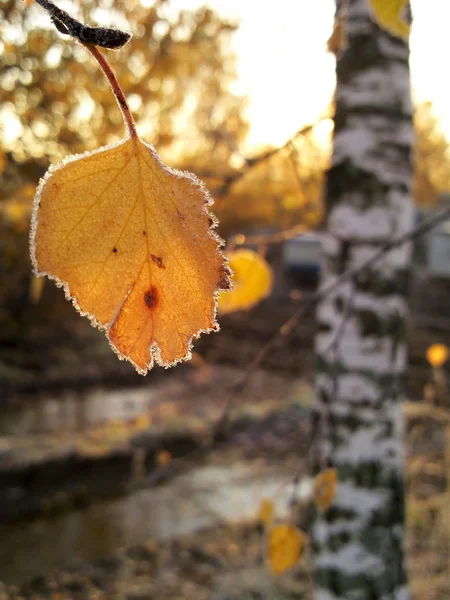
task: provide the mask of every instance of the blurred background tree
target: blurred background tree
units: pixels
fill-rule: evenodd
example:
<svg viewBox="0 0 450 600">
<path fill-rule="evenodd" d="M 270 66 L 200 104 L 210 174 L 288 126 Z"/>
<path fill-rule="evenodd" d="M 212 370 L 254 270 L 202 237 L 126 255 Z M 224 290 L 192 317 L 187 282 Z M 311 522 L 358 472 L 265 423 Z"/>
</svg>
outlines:
<svg viewBox="0 0 450 600">
<path fill-rule="evenodd" d="M 198 156 L 210 151 L 214 161 L 227 163 L 230 156 L 230 143 L 221 143 L 214 132 L 221 131 L 224 141 L 229 137 L 237 143 L 244 137 L 247 127 L 243 118 L 243 99 L 230 92 L 230 85 L 235 77 L 235 62 L 229 43 L 235 25 L 222 20 L 217 14 L 208 9 L 172 13 L 167 0 L 157 0 L 152 7 L 143 7 L 140 2 L 131 0 L 122 12 L 114 2 L 101 0 L 97 2 L 87 1 L 70 9 L 86 22 L 94 24 L 115 24 L 133 32 L 133 41 L 121 52 L 109 52 L 109 59 L 128 97 L 141 133 L 163 153 L 175 156 Z M 57 33 L 40 7 L 33 5 L 26 9 L 18 2 L 7 2 L 2 8 L 4 44 L 1 55 L 3 66 L 0 84 L 2 91 L 2 133 L 12 126 L 20 133 L 5 150 L 10 152 L 11 159 L 21 164 L 31 161 L 46 167 L 48 163 L 58 161 L 67 153 L 82 152 L 117 140 L 123 135 L 121 117 L 107 82 L 101 78 L 97 67 L 84 50 L 66 36 Z"/>
<path fill-rule="evenodd" d="M 410 245 L 404 244 L 361 270 L 363 264 L 393 238 L 404 235 L 410 230 L 413 219 L 412 195 L 414 130 L 409 67 L 409 3 L 405 2 L 400 16 L 390 1 L 375 5 L 396 16 L 387 23 L 404 32 L 400 35 L 386 26 L 368 0 L 336 0 L 336 22 L 349 33 L 337 56 L 336 67 L 337 86 L 333 156 L 326 183 L 326 211 L 320 289 L 331 289 L 317 304 L 315 421 L 317 429 L 313 467 L 315 473 L 329 466 L 337 470 L 339 480 L 336 497 L 329 511 L 316 513 L 312 534 L 317 600 L 409 599 L 404 555 L 405 535 L 404 451 L 402 402 L 407 364 L 408 286 L 412 268 Z M 342 281 L 343 274 L 357 268 L 361 271 L 355 276 Z"/>
<path fill-rule="evenodd" d="M 323 179 L 331 157 L 332 105 L 318 123 L 294 136 L 280 148 L 244 149 L 249 126 L 246 118 L 247 99 L 236 93 L 236 60 L 231 39 L 237 26 L 208 8 L 178 11 L 169 0 L 156 0 L 152 4 L 129 0 L 123 5 L 112 0 L 88 0 L 82 3 L 61 3 L 75 15 L 90 24 L 116 25 L 130 30 L 135 37 L 121 52 L 108 52 L 108 57 L 129 99 L 141 135 L 155 146 L 169 164 L 192 171 L 204 179 L 216 200 L 215 211 L 221 222 L 219 233 L 226 238 L 233 233 L 257 229 L 284 230 L 303 224 L 308 227 L 318 227 L 323 217 L 322 196 Z M 34 4 L 27 6 L 19 0 L 0 0 L 0 244 L 1 262 L 0 305 L 1 355 L 12 361 L 11 345 L 25 345 L 32 351 L 31 339 L 41 337 L 51 318 L 67 321 L 67 309 L 60 292 L 45 286 L 42 304 L 30 310 L 30 294 L 37 296 L 28 258 L 28 233 L 31 204 L 39 177 L 43 175 L 50 164 L 60 161 L 65 155 L 81 152 L 114 142 L 124 134 L 120 113 L 106 81 L 84 49 L 54 29 L 44 11 Z M 430 105 L 424 104 L 416 109 L 416 202 L 430 206 L 446 187 L 448 179 L 448 142 Z M 31 333 L 31 322 L 39 323 L 40 333 Z"/>
</svg>

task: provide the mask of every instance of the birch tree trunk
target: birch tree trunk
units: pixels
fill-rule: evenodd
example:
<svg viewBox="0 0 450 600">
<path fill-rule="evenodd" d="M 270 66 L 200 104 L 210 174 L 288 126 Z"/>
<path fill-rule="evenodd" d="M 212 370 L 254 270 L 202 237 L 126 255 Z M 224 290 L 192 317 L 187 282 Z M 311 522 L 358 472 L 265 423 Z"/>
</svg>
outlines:
<svg viewBox="0 0 450 600">
<path fill-rule="evenodd" d="M 316 571 L 316 599 L 321 600 L 403 600 L 408 598 L 407 579 L 404 563 L 404 503 L 401 397 L 406 364 L 405 323 L 407 312 L 406 297 L 410 251 L 408 244 L 386 254 L 381 260 L 354 279 L 341 285 L 318 306 L 316 402 L 316 418 L 319 423 L 315 468 L 336 467 L 339 478 L 336 498 L 328 511 L 316 519 L 312 532 Z M 347 45 L 338 58 L 333 163 L 328 173 L 326 194 L 327 220 L 321 286 L 327 286 L 348 269 L 362 263 L 390 239 L 405 232 L 412 224 L 411 192 L 413 127 L 407 44 L 383 31 L 370 18 L 368 0 L 348 0 L 346 17 Z"/>
</svg>

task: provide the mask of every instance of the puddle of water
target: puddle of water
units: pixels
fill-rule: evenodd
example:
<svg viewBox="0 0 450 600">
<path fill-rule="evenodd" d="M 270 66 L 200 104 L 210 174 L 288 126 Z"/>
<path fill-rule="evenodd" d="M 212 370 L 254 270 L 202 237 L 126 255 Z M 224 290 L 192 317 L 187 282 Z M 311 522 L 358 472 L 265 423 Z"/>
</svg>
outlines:
<svg viewBox="0 0 450 600">
<path fill-rule="evenodd" d="M 208 466 L 197 469 L 176 478 L 166 485 L 150 490 L 142 490 L 130 496 L 51 518 L 0 526 L 0 581 L 9 584 L 20 584 L 34 575 L 45 574 L 74 565 L 79 561 L 91 561 L 109 556 L 120 546 L 141 544 L 150 539 L 165 540 L 190 533 L 225 522 L 240 522 L 253 519 L 263 498 L 271 498 L 280 485 L 292 478 L 292 471 L 270 470 L 259 462 L 234 464 L 228 467 Z M 285 516 L 292 489 L 288 484 L 276 496 L 276 515 L 281 517 Z M 305 482 L 298 490 L 299 497 L 309 493 L 311 482 Z"/>
</svg>

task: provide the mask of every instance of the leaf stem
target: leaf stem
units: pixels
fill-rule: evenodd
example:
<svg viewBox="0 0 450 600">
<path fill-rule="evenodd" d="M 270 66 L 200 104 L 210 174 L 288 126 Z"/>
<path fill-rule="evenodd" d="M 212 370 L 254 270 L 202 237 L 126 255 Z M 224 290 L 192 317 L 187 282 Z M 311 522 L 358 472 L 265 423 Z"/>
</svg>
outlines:
<svg viewBox="0 0 450 600">
<path fill-rule="evenodd" d="M 94 57 L 97 61 L 109 82 L 122 114 L 123 118 L 131 139 L 136 141 L 138 137 L 134 120 L 124 93 L 118 81 L 107 60 L 95 45 L 81 41 L 80 42 Z"/>
</svg>

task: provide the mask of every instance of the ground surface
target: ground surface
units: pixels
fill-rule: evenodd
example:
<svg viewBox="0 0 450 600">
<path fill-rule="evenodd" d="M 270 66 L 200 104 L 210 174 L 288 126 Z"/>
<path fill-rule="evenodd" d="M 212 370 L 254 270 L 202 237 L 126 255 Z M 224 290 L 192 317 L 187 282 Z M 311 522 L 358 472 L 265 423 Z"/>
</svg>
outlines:
<svg viewBox="0 0 450 600">
<path fill-rule="evenodd" d="M 271 375 L 259 373 L 260 385 L 253 389 L 252 404 L 242 398 L 238 409 L 247 416 L 221 446 L 211 445 L 207 452 L 189 462 L 161 487 L 138 490 L 140 500 L 132 504 L 129 497 L 119 510 L 116 499 L 92 509 L 81 509 L 76 526 L 70 511 L 12 525 L 7 534 L 3 530 L 0 543 L 3 570 L 16 568 L 7 556 L 14 548 L 20 565 L 35 561 L 42 567 L 27 578 L 23 573 L 15 586 L 4 584 L 0 589 L 0 599 L 95 600 L 182 600 L 281 600 L 311 598 L 311 562 L 307 550 L 299 566 L 280 578 L 274 578 L 265 564 L 264 533 L 256 517 L 259 501 L 268 491 L 261 482 L 266 482 L 278 472 L 286 482 L 305 460 L 307 449 L 301 442 L 307 440 L 308 428 L 305 419 L 311 395 L 304 383 L 275 379 Z M 408 556 L 412 588 L 415 600 L 444 600 L 450 596 L 449 443 L 450 410 L 425 404 L 407 403 L 405 407 L 408 447 Z M 177 498 L 179 502 L 167 522 L 173 525 L 173 531 L 146 536 L 146 520 L 151 520 L 152 512 L 171 498 Z M 192 532 L 183 533 L 174 526 L 186 518 L 194 521 L 192 502 L 208 518 Z M 198 405 L 212 417 L 217 415 L 206 378 L 203 384 L 202 398 L 196 388 Z M 196 468 L 199 473 L 219 473 L 220 477 L 208 479 L 209 484 L 190 487 L 185 483 Z M 54 545 L 56 554 L 65 557 L 58 568 L 43 556 Z M 251 502 L 246 486 L 252 480 L 260 482 L 252 490 Z M 274 412 L 272 407 L 279 402 L 279 394 L 289 399 Z M 231 371 L 216 374 L 217 380 L 231 378 Z M 238 518 L 236 523 L 226 523 L 234 509 Z M 176 392 L 176 385 L 167 396 L 168 401 Z M 245 470 L 236 480 L 231 474 Z M 165 414 L 182 416 L 181 410 Z M 155 520 L 161 522 L 163 513 L 158 513 Z M 212 510 L 209 496 L 217 503 Z"/>
<path fill-rule="evenodd" d="M 285 339 L 268 355 L 242 395 L 233 399 L 232 426 L 222 438 L 212 439 L 211 433 L 230 395 L 228 386 L 242 374 L 242 369 L 295 310 L 298 297 L 284 292 L 264 302 L 249 314 L 241 313 L 222 319 L 223 332 L 202 338 L 196 348 L 203 358 L 195 361 L 201 368 L 184 365 L 170 372 L 157 370 L 144 380 L 127 364 L 117 362 L 102 335 L 79 317 L 68 303 L 54 304 L 54 295 L 60 293 L 47 285 L 40 305 L 31 313 L 29 306 L 18 312 L 14 331 L 0 331 L 0 463 L 2 520 L 0 533 L 0 600 L 27 598 L 37 600 L 170 600 L 282 600 L 311 597 L 311 565 L 308 550 L 296 569 L 277 580 L 266 567 L 263 530 L 255 517 L 260 499 L 256 491 L 248 504 L 247 482 L 270 480 L 274 472 L 287 481 L 307 459 L 308 426 L 314 358 L 312 350 L 314 320 L 305 318 L 291 338 Z M 408 557 L 414 600 L 443 600 L 450 597 L 449 400 L 440 405 L 405 403 L 408 449 Z M 450 344 L 448 290 L 434 286 L 425 306 L 415 305 L 409 328 L 410 368 L 408 374 L 408 398 L 421 401 L 430 372 L 425 359 L 426 346 L 437 342 Z M 169 530 L 161 537 L 151 525 L 164 520 L 154 506 L 177 497 L 176 519 L 164 518 Z M 182 480 L 200 468 L 215 475 L 208 488 L 194 487 L 190 496 Z M 209 498 L 216 502 L 204 522 L 191 510 Z M 201 523 L 187 532 L 178 527 L 186 510 L 192 523 Z M 170 464 L 161 466 L 160 452 L 170 452 Z M 242 468 L 246 474 L 240 481 L 230 476 Z M 229 523 L 230 509 L 236 510 L 236 522 Z M 155 468 L 166 475 L 152 481 Z M 97 498 L 99 490 L 106 492 L 106 498 Z M 181 457 L 194 451 L 190 461 Z M 270 491 L 261 483 L 261 493 Z"/>
</svg>

